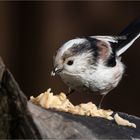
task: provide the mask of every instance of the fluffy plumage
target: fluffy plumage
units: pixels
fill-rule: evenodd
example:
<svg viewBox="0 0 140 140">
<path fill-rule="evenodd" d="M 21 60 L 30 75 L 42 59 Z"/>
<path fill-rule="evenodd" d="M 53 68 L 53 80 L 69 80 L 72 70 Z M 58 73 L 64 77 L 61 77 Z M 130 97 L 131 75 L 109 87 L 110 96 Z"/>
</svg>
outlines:
<svg viewBox="0 0 140 140">
<path fill-rule="evenodd" d="M 67 42 L 61 47 L 58 50 L 55 57 L 54 62 L 54 71 L 52 74 L 54 75 L 55 73 L 59 74 L 62 79 L 71 89 L 80 90 L 86 90 L 90 92 L 97 92 L 103 95 L 105 95 L 111 90 L 116 87 L 122 78 L 124 71 L 124 66 L 120 59 L 120 55 L 126 51 L 134 42 L 140 35 L 140 18 L 139 18 L 135 20 L 122 32 L 121 32 L 119 36 L 93 36 L 82 38 L 73 39 Z"/>
</svg>

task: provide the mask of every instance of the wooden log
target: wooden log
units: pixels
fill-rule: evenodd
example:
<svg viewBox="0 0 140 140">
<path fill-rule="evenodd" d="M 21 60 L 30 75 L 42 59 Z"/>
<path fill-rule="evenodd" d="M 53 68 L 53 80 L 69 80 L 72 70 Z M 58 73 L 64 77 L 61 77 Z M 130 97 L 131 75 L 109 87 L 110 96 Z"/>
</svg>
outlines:
<svg viewBox="0 0 140 140">
<path fill-rule="evenodd" d="M 0 58 L 0 138 L 7 139 L 5 138 L 14 139 L 94 139 L 92 140 L 101 139 L 129 139 L 140 138 L 140 118 L 123 113 L 119 113 L 120 116 L 129 120 L 137 125 L 137 128 L 126 127 L 117 125 L 114 121 L 110 121 L 102 118 L 97 117 L 93 117 L 74 115 L 67 113 L 48 109 L 48 110 L 29 102 L 23 93 L 14 79 L 12 75 L 3 63 Z"/>
<path fill-rule="evenodd" d="M 30 138 L 32 139 L 37 138 L 41 138 L 41 136 L 36 125 L 33 121 L 32 116 L 30 112 L 27 107 L 27 99 L 20 89 L 18 85 L 11 74 L 8 70 L 3 63 L 1 59 L 0 60 L 0 138 L 6 139 L 7 138 L 9 139 L 14 138 L 18 139 L 25 138 Z"/>
</svg>

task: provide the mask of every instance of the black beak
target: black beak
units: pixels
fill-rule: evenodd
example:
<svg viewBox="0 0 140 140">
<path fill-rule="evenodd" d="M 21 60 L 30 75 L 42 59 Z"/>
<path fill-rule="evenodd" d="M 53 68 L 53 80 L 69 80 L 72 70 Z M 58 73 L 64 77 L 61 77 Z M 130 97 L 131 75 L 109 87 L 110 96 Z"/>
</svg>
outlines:
<svg viewBox="0 0 140 140">
<path fill-rule="evenodd" d="M 55 67 L 53 71 L 51 72 L 51 76 L 55 76 L 55 75 L 60 73 L 63 69 L 64 68 Z"/>
</svg>

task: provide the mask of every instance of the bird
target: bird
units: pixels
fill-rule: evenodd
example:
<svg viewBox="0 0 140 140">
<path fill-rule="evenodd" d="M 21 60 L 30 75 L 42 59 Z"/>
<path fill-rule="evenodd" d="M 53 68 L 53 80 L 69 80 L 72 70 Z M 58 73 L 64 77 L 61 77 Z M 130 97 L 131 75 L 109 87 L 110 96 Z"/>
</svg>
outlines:
<svg viewBox="0 0 140 140">
<path fill-rule="evenodd" d="M 77 38 L 72 39 L 63 44 L 56 52 L 53 58 L 53 70 L 51 73 L 52 76 L 59 75 L 64 83 L 69 87 L 69 91 L 68 95 L 75 91 L 86 91 L 90 93 L 96 93 L 102 96 L 98 107 L 101 108 L 101 105 L 103 100 L 106 95 L 118 85 L 122 78 L 125 72 L 125 66 L 121 60 L 122 55 L 135 41 L 137 39 L 140 37 L 140 17 L 138 17 L 132 21 L 124 30 L 117 35 L 98 35 L 85 37 Z"/>
</svg>

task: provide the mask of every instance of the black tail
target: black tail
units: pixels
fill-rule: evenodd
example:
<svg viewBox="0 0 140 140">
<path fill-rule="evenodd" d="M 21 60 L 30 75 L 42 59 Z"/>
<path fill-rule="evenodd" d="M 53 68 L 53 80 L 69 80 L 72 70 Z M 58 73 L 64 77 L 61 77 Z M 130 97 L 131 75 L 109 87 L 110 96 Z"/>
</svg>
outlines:
<svg viewBox="0 0 140 140">
<path fill-rule="evenodd" d="M 126 36 L 126 39 L 125 40 L 121 40 L 117 43 L 119 44 L 117 50 L 117 54 L 120 55 L 126 51 L 134 42 L 140 35 L 140 17 L 137 18 L 124 29 L 120 34 L 120 36 Z"/>
</svg>

